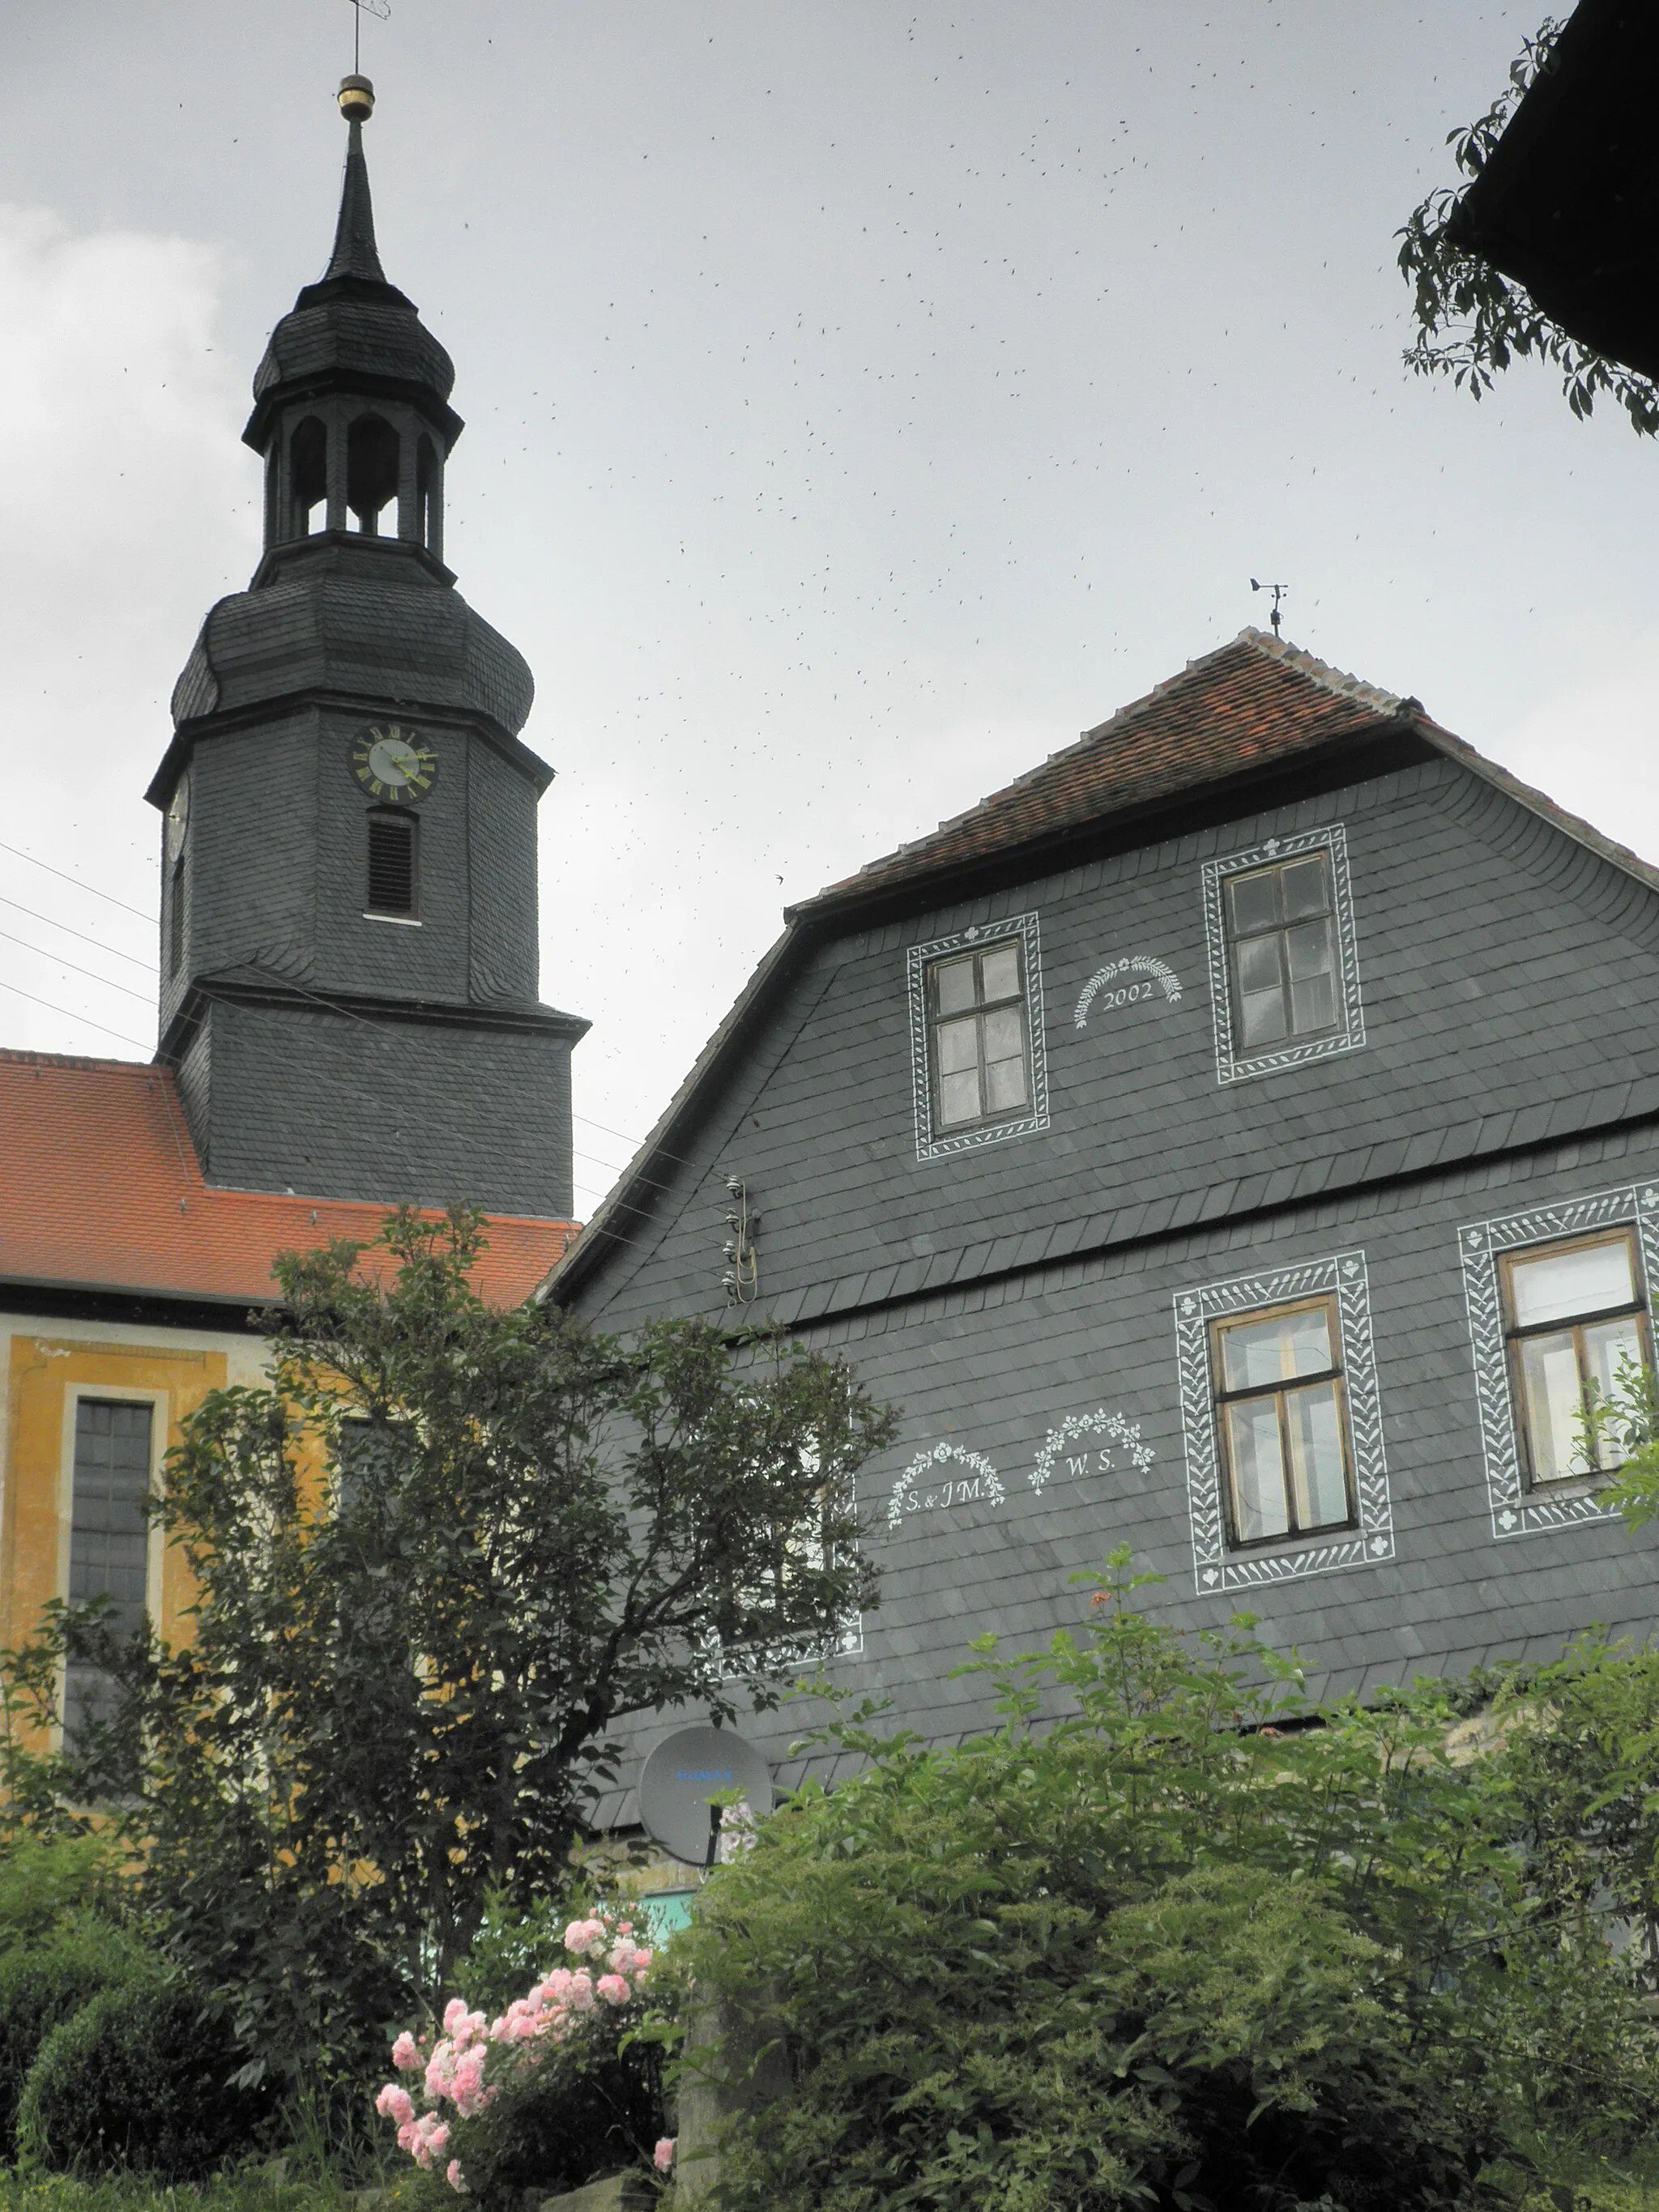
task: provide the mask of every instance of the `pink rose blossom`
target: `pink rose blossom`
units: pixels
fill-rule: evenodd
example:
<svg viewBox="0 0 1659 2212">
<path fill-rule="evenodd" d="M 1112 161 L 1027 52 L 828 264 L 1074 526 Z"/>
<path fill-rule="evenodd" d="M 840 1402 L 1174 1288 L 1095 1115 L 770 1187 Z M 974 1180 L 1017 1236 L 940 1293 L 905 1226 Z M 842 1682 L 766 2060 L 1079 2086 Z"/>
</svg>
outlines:
<svg viewBox="0 0 1659 2212">
<path fill-rule="evenodd" d="M 470 2117 L 477 2110 L 483 2087 L 483 2055 L 481 2051 L 470 2051 L 456 2066 L 452 2094 L 461 2117 Z"/>
<path fill-rule="evenodd" d="M 572 1976 L 567 1996 L 567 2002 L 572 2009 L 584 2012 L 591 2008 L 593 2002 L 593 1990 L 591 1978 L 586 1972 L 578 1972 Z"/>
<path fill-rule="evenodd" d="M 375 2109 L 383 2117 L 392 2118 L 399 2126 L 413 2118 L 413 2106 L 408 2091 L 398 2083 L 389 2082 L 381 2088 L 375 2100 Z"/>
<path fill-rule="evenodd" d="M 657 2142 L 653 2154 L 653 2166 L 658 2172 L 666 2172 L 672 2165 L 675 2155 L 677 2138 L 663 2137 Z"/>
<path fill-rule="evenodd" d="M 392 2063 L 399 2071 L 417 2069 L 423 2063 L 418 2045 L 412 2033 L 405 2030 L 396 2039 L 392 2049 Z"/>
<path fill-rule="evenodd" d="M 612 1973 L 599 1977 L 596 1985 L 596 1992 L 599 1997 L 615 2006 L 620 2006 L 629 2002 L 631 1993 L 628 1983 L 621 1974 Z"/>
<path fill-rule="evenodd" d="M 446 2177 L 451 2189 L 458 2193 L 470 2193 L 460 2162 L 458 2159 L 453 2159 L 449 2162 L 446 2171 Z"/>
<path fill-rule="evenodd" d="M 604 1948 L 608 1934 L 603 1921 L 591 1917 L 584 1920 L 574 1921 L 567 1926 L 563 1939 L 566 1949 L 580 1955 L 592 1955 Z"/>
</svg>

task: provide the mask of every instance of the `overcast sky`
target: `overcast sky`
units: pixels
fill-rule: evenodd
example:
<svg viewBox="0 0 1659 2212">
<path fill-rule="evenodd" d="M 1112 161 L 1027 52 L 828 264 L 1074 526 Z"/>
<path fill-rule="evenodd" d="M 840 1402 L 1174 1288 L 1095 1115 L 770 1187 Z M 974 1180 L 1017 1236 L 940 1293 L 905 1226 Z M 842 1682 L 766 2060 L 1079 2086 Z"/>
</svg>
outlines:
<svg viewBox="0 0 1659 2212">
<path fill-rule="evenodd" d="M 1518 368 L 1485 404 L 1410 379 L 1393 234 L 1428 185 L 1450 179 L 1446 131 L 1485 108 L 1538 11 L 1483 0 L 1020 0 L 953 7 L 893 0 L 395 0 L 390 21 L 365 21 L 363 60 L 381 101 L 368 137 L 384 264 L 453 354 L 466 432 L 448 471 L 449 556 L 466 597 L 528 655 L 539 690 L 527 738 L 558 771 L 542 811 L 543 996 L 594 1022 L 577 1055 L 579 1211 L 588 1212 L 779 929 L 780 908 L 951 816 L 1264 613 L 1250 575 L 1287 582 L 1286 635 L 1329 661 L 1425 703 L 1468 740 L 1657 860 L 1659 455 L 1613 414 L 1575 424 L 1547 371 Z M 351 56 L 349 0 L 0 0 L 0 1042 L 134 1057 L 149 1048 L 159 822 L 140 796 L 167 738 L 167 696 L 206 608 L 254 565 L 258 464 L 238 441 L 264 333 L 327 258 L 345 135 L 331 96 Z"/>
</svg>

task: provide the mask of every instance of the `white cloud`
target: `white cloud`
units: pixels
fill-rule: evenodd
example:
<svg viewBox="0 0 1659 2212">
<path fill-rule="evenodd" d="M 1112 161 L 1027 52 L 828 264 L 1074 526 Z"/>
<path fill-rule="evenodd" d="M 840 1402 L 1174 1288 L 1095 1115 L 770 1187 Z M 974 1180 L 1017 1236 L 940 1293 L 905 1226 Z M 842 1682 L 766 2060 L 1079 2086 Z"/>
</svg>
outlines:
<svg viewBox="0 0 1659 2212">
<path fill-rule="evenodd" d="M 4 487 L 0 556 L 0 837 L 139 909 L 154 909 L 159 823 L 141 795 L 169 734 L 165 702 L 207 605 L 244 580 L 256 556 L 257 470 L 237 439 L 245 367 L 216 350 L 215 324 L 224 270 L 216 252 L 191 240 L 118 229 L 77 234 L 51 210 L 0 205 L 0 486 Z M 0 1039 L 13 1045 L 131 1057 L 154 1032 L 148 975 L 126 956 L 154 957 L 154 934 L 137 915 L 0 851 Z M 99 942 L 69 937 L 56 921 Z"/>
</svg>

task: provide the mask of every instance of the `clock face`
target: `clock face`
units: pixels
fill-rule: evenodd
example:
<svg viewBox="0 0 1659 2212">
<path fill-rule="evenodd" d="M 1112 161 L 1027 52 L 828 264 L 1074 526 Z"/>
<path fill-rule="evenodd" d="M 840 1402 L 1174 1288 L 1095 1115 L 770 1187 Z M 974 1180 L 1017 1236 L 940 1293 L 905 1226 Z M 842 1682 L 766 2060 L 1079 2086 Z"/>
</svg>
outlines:
<svg viewBox="0 0 1659 2212">
<path fill-rule="evenodd" d="M 374 797 L 403 799 L 422 796 L 432 790 L 439 763 L 435 751 L 422 741 L 418 732 L 390 723 L 367 728 L 355 744 L 352 755 L 353 770 L 361 785 Z"/>
<path fill-rule="evenodd" d="M 190 790 L 188 775 L 181 775 L 175 787 L 166 816 L 165 839 L 167 859 L 169 865 L 176 861 L 182 849 L 188 824 L 190 806 Z"/>
</svg>

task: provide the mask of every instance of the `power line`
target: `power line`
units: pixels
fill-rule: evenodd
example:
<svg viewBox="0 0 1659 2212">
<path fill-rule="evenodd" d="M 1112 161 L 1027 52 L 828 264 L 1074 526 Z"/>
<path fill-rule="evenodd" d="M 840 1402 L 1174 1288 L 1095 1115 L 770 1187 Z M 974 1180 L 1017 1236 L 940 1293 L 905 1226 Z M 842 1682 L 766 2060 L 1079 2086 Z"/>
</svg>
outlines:
<svg viewBox="0 0 1659 2212">
<path fill-rule="evenodd" d="M 157 918 L 149 912 L 133 908 L 127 902 L 78 878 L 40 860 L 26 852 L 0 840 L 0 849 L 9 853 L 117 906 L 155 927 Z"/>
<path fill-rule="evenodd" d="M 75 1013 L 4 980 L 0 978 L 0 987 L 73 1021 L 80 1022 L 143 1050 L 153 1049 L 147 1042 L 136 1039 L 84 1016 Z"/>
<path fill-rule="evenodd" d="M 19 902 L 0 896 L 0 902 L 42 923 L 69 934 L 151 972 L 155 970 L 155 962 L 132 954 L 29 908 Z"/>
<path fill-rule="evenodd" d="M 106 988 L 112 988 L 148 1005 L 153 1002 L 152 994 L 137 991 L 100 975 L 46 950 L 34 945 L 9 932 L 0 929 L 0 939 L 18 945 L 39 957 L 45 958 L 73 972 L 98 981 Z"/>
<path fill-rule="evenodd" d="M 635 1152 L 643 1148 L 646 1140 L 635 1138 L 599 1123 L 589 1117 L 576 1113 L 573 1112 L 573 1119 L 614 1137 L 631 1146 Z M 698 1164 L 687 1157 L 672 1152 L 665 1146 L 659 1145 L 652 1148 L 664 1158 L 683 1164 L 694 1167 Z"/>
</svg>

